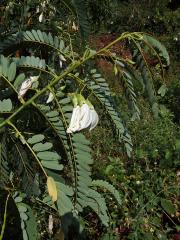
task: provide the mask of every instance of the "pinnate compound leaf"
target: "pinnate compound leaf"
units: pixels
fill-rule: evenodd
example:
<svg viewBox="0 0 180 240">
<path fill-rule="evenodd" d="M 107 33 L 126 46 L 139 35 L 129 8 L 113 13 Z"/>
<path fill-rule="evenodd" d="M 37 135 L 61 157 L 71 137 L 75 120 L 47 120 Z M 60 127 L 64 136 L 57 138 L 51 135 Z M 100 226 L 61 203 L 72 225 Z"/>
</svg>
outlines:
<svg viewBox="0 0 180 240">
<path fill-rule="evenodd" d="M 167 67 L 170 63 L 170 59 L 169 55 L 165 46 L 156 39 L 153 37 L 149 35 L 144 34 L 143 37 L 144 40 L 146 41 L 153 47 L 157 50 L 158 50 L 160 56 L 161 55 L 166 61 Z"/>
<path fill-rule="evenodd" d="M 112 194 L 117 201 L 120 206 L 122 203 L 121 197 L 119 193 L 115 188 L 114 186 L 107 182 L 102 180 L 94 180 L 93 182 L 92 180 L 92 185 L 97 187 L 104 188 Z"/>
</svg>

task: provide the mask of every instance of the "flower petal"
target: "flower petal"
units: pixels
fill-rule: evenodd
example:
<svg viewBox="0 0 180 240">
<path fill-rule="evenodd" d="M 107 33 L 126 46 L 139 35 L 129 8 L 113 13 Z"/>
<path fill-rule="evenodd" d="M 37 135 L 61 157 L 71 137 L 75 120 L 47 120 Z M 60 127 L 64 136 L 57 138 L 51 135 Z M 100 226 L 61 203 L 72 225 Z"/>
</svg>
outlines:
<svg viewBox="0 0 180 240">
<path fill-rule="evenodd" d="M 80 110 L 80 106 L 78 106 L 74 108 L 73 109 L 71 120 L 69 126 L 68 130 L 67 128 L 67 133 L 71 133 L 77 131 L 79 127 L 80 114 L 81 108 Z"/>
<path fill-rule="evenodd" d="M 47 100 L 46 103 L 49 103 L 53 101 L 54 97 L 54 95 L 50 92 Z"/>
<path fill-rule="evenodd" d="M 94 109 L 91 109 L 92 119 L 90 127 L 90 131 L 96 127 L 99 121 L 99 117 L 97 113 Z"/>
<path fill-rule="evenodd" d="M 81 107 L 80 123 L 79 124 L 80 126 L 78 130 L 79 131 L 83 129 L 88 128 L 90 126 L 92 119 L 91 111 L 88 105 L 87 104 L 83 104 Z"/>
<path fill-rule="evenodd" d="M 32 80 L 30 79 L 25 80 L 23 83 L 22 83 L 19 91 L 18 94 L 19 97 L 23 97 L 28 90 L 30 87 L 31 89 L 32 84 Z"/>
<path fill-rule="evenodd" d="M 66 61 L 65 57 L 61 54 L 60 53 L 59 58 L 61 61 Z"/>
<path fill-rule="evenodd" d="M 39 76 L 40 75 L 36 76 L 30 76 L 30 81 L 31 79 L 32 83 L 38 80 Z"/>
<path fill-rule="evenodd" d="M 43 20 L 43 14 L 42 12 L 39 16 L 39 22 L 42 22 Z"/>
</svg>

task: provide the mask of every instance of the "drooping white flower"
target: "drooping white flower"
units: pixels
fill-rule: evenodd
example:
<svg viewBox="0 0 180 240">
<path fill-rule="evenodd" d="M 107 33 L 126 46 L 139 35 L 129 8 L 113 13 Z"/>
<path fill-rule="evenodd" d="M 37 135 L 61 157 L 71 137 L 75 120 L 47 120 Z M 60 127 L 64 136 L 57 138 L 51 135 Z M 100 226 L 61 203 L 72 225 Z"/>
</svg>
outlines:
<svg viewBox="0 0 180 240">
<path fill-rule="evenodd" d="M 28 90 L 29 89 L 30 89 L 33 83 L 33 82 L 38 81 L 36 80 L 40 77 L 38 76 L 31 76 L 22 83 L 20 88 L 18 92 L 18 98 L 23 97 L 26 93 Z"/>
<path fill-rule="evenodd" d="M 39 16 L 39 22 L 41 23 L 43 20 L 43 11 Z"/>
<path fill-rule="evenodd" d="M 54 97 L 54 96 L 50 91 L 48 98 L 46 102 L 47 104 L 53 101 Z"/>
<path fill-rule="evenodd" d="M 80 131 L 89 127 L 90 127 L 90 131 L 91 130 L 97 126 L 99 119 L 98 115 L 93 106 L 90 102 L 89 100 L 85 100 L 83 96 L 80 94 L 74 94 L 73 98 L 74 104 L 75 102 L 74 106 L 71 119 L 70 124 L 67 130 L 67 133 L 71 133 L 75 132 Z"/>
<path fill-rule="evenodd" d="M 18 93 L 18 98 L 23 97 L 28 90 L 29 89 L 30 89 L 32 85 L 32 81 L 30 78 L 26 80 L 22 83 Z"/>
</svg>

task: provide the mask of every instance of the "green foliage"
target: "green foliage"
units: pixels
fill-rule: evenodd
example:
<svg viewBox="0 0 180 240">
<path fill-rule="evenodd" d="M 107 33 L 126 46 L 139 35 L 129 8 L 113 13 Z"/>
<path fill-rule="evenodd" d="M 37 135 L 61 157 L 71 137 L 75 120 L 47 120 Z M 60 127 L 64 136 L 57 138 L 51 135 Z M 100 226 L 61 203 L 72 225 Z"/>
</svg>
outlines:
<svg viewBox="0 0 180 240">
<path fill-rule="evenodd" d="M 148 42 L 150 45 L 151 46 L 156 50 L 158 51 L 159 55 L 163 57 L 165 59 L 167 67 L 168 65 L 169 67 L 170 62 L 170 58 L 168 53 L 167 50 L 163 44 L 162 44 L 157 40 L 153 37 L 149 35 L 144 35 L 143 37 L 144 41 Z"/>
<path fill-rule="evenodd" d="M 158 48 L 163 57 L 167 60 L 167 53 L 161 44 L 151 38 L 146 46 L 142 33 L 124 33 L 116 40 L 97 52 L 88 48 L 81 57 L 81 51 L 73 50 L 75 44 L 67 33 L 61 29 L 62 34 L 54 36 L 53 32 L 25 29 L 25 31 L 20 31 L 4 38 L 0 45 L 1 58 L 0 63 L 0 132 L 1 136 L 0 143 L 0 156 L 1 188 L 8 189 L 13 197 L 20 216 L 23 239 L 36 239 L 38 234 L 37 219 L 38 213 L 46 216 L 51 212 L 63 221 L 63 217 L 70 213 L 77 217 L 81 216 L 91 208 L 101 220 L 102 225 L 108 227 L 110 222 L 108 211 L 107 197 L 103 194 L 107 189 L 117 201 L 118 208 L 122 206 L 122 198 L 118 191 L 109 182 L 102 180 L 92 180 L 92 166 L 94 165 L 93 154 L 90 141 L 86 136 L 87 132 L 68 133 L 67 130 L 71 120 L 73 108 L 70 96 L 74 93 L 81 94 L 93 103 L 100 117 L 100 125 L 108 125 L 113 131 L 115 142 L 119 145 L 123 143 L 128 157 L 132 156 L 133 146 L 131 137 L 114 101 L 110 88 L 105 78 L 94 67 L 95 59 L 105 58 L 113 64 L 118 79 L 122 79 L 127 92 L 127 96 L 137 117 L 140 118 L 140 112 L 137 106 L 136 82 L 140 82 L 137 76 L 141 75 L 152 105 L 155 103 L 154 96 L 153 78 L 145 73 L 151 70 L 143 57 L 143 51 L 151 45 L 150 49 Z M 111 52 L 111 45 L 126 39 L 130 41 L 139 54 L 136 63 L 119 58 Z M 86 32 L 88 27 L 87 19 L 80 4 L 84 3 L 85 8 L 85 1 L 73 1 L 80 23 L 81 30 Z M 17 51 L 26 50 L 29 56 L 17 56 Z M 51 102 L 46 102 L 50 93 L 52 97 Z M 34 203 L 39 203 L 40 207 L 33 208 Z M 105 122 L 101 119 L 101 110 L 105 119 Z M 156 55 L 161 66 L 160 56 Z M 133 65 L 139 66 L 138 72 Z M 48 185 L 48 178 L 53 184 Z M 47 223 L 44 224 L 47 230 Z M 17 196 L 17 192 L 22 193 Z M 29 234 L 33 231 L 34 235 Z M 22 89 L 24 93 L 20 94 Z"/>
<path fill-rule="evenodd" d="M 37 231 L 37 225 L 35 217 L 33 214 L 32 210 L 28 204 L 23 203 L 23 196 L 21 196 L 22 194 L 19 195 L 18 192 L 15 192 L 13 196 L 13 198 L 18 209 L 21 221 L 21 226 L 23 237 L 24 240 L 29 240 L 27 239 L 33 240 L 37 239 L 38 232 Z"/>
</svg>

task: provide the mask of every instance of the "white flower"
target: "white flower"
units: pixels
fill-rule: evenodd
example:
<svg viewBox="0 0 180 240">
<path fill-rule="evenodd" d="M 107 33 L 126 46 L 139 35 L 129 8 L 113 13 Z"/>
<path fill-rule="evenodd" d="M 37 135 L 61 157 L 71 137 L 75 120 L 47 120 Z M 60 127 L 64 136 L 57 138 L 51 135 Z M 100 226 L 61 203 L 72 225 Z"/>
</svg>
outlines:
<svg viewBox="0 0 180 240">
<path fill-rule="evenodd" d="M 93 106 L 90 102 L 89 100 L 85 100 L 83 96 L 79 94 L 77 95 L 73 95 L 73 98 L 74 106 L 71 119 L 70 124 L 67 130 L 67 133 L 71 133 L 75 132 L 80 131 L 89 127 L 90 127 L 90 131 L 94 128 L 95 128 L 98 123 L 99 119 L 98 115 Z M 80 104 L 81 106 L 77 105 Z"/>
<path fill-rule="evenodd" d="M 61 54 L 60 53 L 59 58 L 61 61 L 66 61 L 65 57 Z"/>
<path fill-rule="evenodd" d="M 54 96 L 50 91 L 48 98 L 46 102 L 47 104 L 53 101 L 54 97 Z"/>
<path fill-rule="evenodd" d="M 65 57 L 61 54 L 59 56 L 59 65 L 61 69 L 63 65 L 63 61 L 66 62 L 66 61 Z"/>
<path fill-rule="evenodd" d="M 61 69 L 63 65 L 61 60 L 59 60 L 59 65 Z"/>
<path fill-rule="evenodd" d="M 40 11 L 39 6 L 37 6 L 36 11 L 36 13 L 39 13 Z"/>
<path fill-rule="evenodd" d="M 42 8 L 45 8 L 46 6 L 47 3 L 48 5 L 49 1 L 43 1 L 41 4 Z"/>
<path fill-rule="evenodd" d="M 72 28 L 74 31 L 78 31 L 78 26 L 76 26 L 75 22 L 73 22 L 72 27 Z"/>
<path fill-rule="evenodd" d="M 39 76 L 30 76 L 29 78 L 22 83 L 18 93 L 18 98 L 23 97 L 26 93 L 28 90 L 29 89 L 30 89 L 33 83 L 34 82 L 38 80 Z"/>
<path fill-rule="evenodd" d="M 43 11 L 39 16 L 39 22 L 42 22 L 43 20 Z"/>
<path fill-rule="evenodd" d="M 28 90 L 29 89 L 30 89 L 32 85 L 32 81 L 29 77 L 29 79 L 25 80 L 22 84 L 18 93 L 18 98 L 23 97 Z"/>
</svg>

